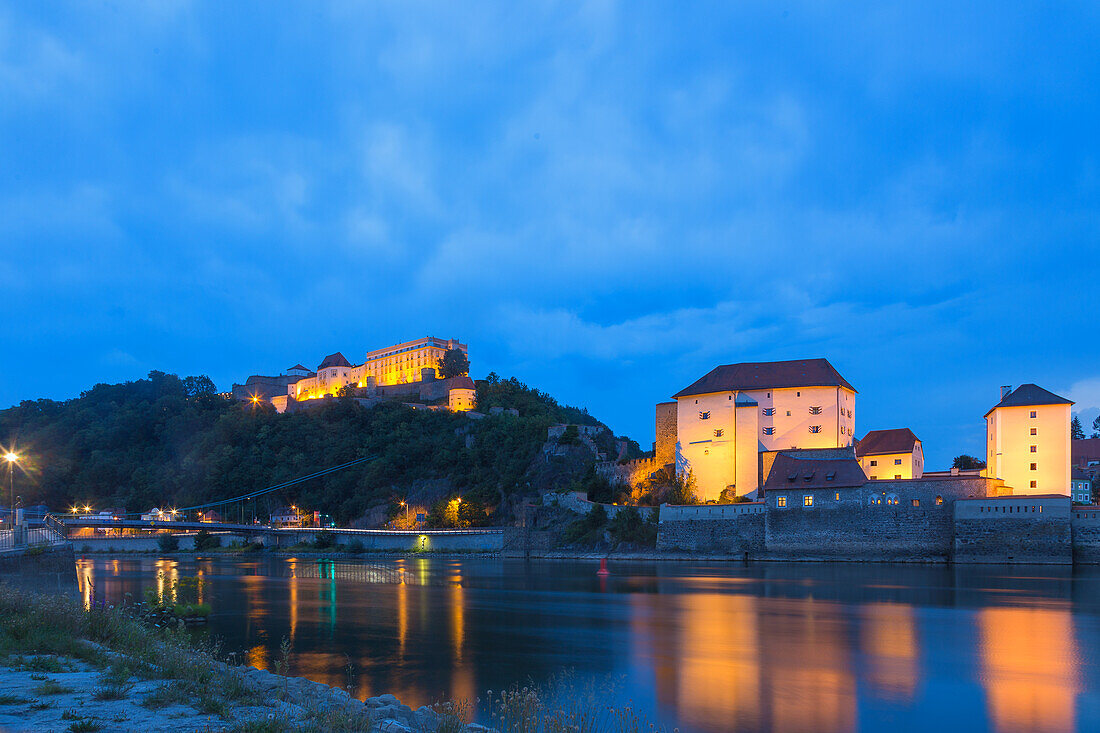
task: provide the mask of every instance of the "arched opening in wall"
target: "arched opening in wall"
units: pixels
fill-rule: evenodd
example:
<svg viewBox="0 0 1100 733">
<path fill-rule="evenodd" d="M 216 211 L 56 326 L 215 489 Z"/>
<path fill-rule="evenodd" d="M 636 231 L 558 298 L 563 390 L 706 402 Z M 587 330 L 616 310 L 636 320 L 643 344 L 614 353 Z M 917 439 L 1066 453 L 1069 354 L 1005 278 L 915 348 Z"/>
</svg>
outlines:
<svg viewBox="0 0 1100 733">
<path fill-rule="evenodd" d="M 943 500 L 942 496 L 937 495 L 939 496 L 936 496 L 935 501 L 936 505 L 938 506 L 943 504 Z"/>
</svg>

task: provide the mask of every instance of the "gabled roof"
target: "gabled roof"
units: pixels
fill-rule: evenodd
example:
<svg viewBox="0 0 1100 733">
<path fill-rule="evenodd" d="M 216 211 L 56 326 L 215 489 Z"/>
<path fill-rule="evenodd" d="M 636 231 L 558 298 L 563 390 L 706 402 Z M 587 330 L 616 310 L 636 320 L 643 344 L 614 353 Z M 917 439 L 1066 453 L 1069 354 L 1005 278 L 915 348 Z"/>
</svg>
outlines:
<svg viewBox="0 0 1100 733">
<path fill-rule="evenodd" d="M 867 484 L 867 478 L 859 464 L 854 458 L 834 459 L 801 459 L 781 452 L 776 457 L 764 486 L 765 492 L 785 490 L 833 488 L 855 488 Z"/>
<path fill-rule="evenodd" d="M 339 351 L 326 357 L 319 366 L 318 370 L 329 367 L 350 367 L 352 366 L 344 356 Z"/>
<path fill-rule="evenodd" d="M 287 369 L 287 372 L 299 370 L 298 371 L 312 372 L 312 370 L 305 366 L 299 363 Z"/>
<path fill-rule="evenodd" d="M 1032 406 L 1066 404 L 1072 405 L 1074 403 L 1034 384 L 1029 383 L 1021 385 L 1004 396 L 1001 401 L 987 412 L 986 417 L 996 409 L 1004 407 Z"/>
<path fill-rule="evenodd" d="M 468 389 L 473 390 L 477 388 L 473 380 L 468 376 L 463 376 L 453 377 L 447 380 L 448 384 L 448 389 Z"/>
<path fill-rule="evenodd" d="M 728 391 L 789 388 L 823 386 L 837 386 L 856 391 L 825 358 L 799 360 L 733 364 L 719 366 L 686 388 L 676 393 L 674 398 Z"/>
<path fill-rule="evenodd" d="M 919 439 L 909 428 L 869 431 L 863 438 L 859 440 L 855 448 L 856 458 L 868 455 L 876 455 L 898 453 L 911 453 Z"/>
</svg>

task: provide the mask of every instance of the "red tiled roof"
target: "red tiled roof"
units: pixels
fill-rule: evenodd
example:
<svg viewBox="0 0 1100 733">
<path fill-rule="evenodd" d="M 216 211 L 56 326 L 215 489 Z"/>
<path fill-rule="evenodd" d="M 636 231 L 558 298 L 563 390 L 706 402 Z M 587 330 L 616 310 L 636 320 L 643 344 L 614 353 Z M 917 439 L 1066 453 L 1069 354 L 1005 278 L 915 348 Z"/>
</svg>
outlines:
<svg viewBox="0 0 1100 733">
<path fill-rule="evenodd" d="M 735 364 L 718 366 L 693 384 L 675 394 L 674 398 L 728 391 L 823 386 L 837 386 L 856 391 L 836 370 L 826 358 Z"/>
<path fill-rule="evenodd" d="M 1074 403 L 1032 383 L 1022 384 L 1004 396 L 1001 401 L 987 412 L 986 417 L 995 409 L 1003 407 L 1032 406 L 1066 404 L 1072 405 Z"/>
<path fill-rule="evenodd" d="M 476 389 L 474 381 L 468 376 L 459 376 L 457 377 L 453 377 L 448 380 L 448 389 Z"/>
<path fill-rule="evenodd" d="M 893 429 L 870 431 L 856 443 L 855 454 L 857 458 L 869 455 L 875 455 L 912 452 L 918 439 L 910 429 L 906 428 Z"/>
<path fill-rule="evenodd" d="M 350 367 L 352 366 L 344 356 L 339 351 L 326 357 L 318 367 L 318 370 L 329 367 Z"/>
<path fill-rule="evenodd" d="M 1088 461 L 1100 461 L 1100 438 L 1087 438 L 1085 439 L 1076 439 L 1071 441 L 1071 463 L 1078 466 L 1087 464 Z"/>
</svg>

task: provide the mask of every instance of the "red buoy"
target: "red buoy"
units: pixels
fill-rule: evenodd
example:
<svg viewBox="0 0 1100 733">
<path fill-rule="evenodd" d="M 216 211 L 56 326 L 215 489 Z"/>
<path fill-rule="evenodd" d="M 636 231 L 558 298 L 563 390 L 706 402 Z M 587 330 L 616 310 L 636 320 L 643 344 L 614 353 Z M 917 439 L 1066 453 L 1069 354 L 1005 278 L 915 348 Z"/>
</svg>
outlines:
<svg viewBox="0 0 1100 733">
<path fill-rule="evenodd" d="M 599 570 L 597 571 L 597 575 L 602 576 L 607 576 L 610 574 L 607 568 L 607 561 L 604 557 L 601 561 Z"/>
</svg>

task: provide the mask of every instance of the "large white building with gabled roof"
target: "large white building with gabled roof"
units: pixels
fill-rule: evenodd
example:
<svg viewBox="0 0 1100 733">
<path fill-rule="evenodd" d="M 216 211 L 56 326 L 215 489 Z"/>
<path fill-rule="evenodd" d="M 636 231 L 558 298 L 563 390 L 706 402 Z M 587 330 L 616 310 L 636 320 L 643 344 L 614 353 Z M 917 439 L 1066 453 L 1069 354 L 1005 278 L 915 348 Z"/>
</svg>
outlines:
<svg viewBox="0 0 1100 733">
<path fill-rule="evenodd" d="M 853 439 L 856 391 L 825 358 L 800 360 L 721 365 L 676 394 L 676 471 L 679 476 L 692 475 L 700 500 L 718 500 L 723 491 L 741 496 L 758 490 L 761 472 L 760 453 L 791 449 L 830 449 L 850 447 Z"/>
<path fill-rule="evenodd" d="M 1009 386 L 1001 387 L 1001 401 L 986 413 L 987 458 L 986 475 L 1004 480 L 1016 495 L 1031 494 L 1070 494 L 1071 435 L 1070 430 L 1072 402 L 1030 382 L 1013 389 Z"/>
</svg>

